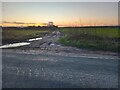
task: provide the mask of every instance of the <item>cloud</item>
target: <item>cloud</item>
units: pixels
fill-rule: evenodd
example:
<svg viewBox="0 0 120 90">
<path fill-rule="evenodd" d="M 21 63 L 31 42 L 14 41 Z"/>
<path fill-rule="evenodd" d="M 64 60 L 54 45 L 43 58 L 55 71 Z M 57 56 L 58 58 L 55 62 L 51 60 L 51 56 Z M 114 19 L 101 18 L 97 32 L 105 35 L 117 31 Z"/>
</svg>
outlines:
<svg viewBox="0 0 120 90">
<path fill-rule="evenodd" d="M 26 24 L 23 22 L 13 22 L 11 23 L 18 24 Z"/>
<path fill-rule="evenodd" d="M 14 24 L 37 24 L 35 23 L 29 23 L 21 22 L 17 22 L 13 21 L 15 22 L 4 21 L 1 23 L 5 23 Z"/>
</svg>

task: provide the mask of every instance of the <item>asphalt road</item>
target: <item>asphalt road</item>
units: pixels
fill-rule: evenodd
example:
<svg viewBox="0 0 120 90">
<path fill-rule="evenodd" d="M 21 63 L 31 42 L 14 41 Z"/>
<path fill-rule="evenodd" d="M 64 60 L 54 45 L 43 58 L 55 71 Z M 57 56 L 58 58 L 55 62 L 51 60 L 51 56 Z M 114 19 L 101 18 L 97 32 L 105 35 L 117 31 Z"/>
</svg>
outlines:
<svg viewBox="0 0 120 90">
<path fill-rule="evenodd" d="M 17 51 L 10 52 L 10 51 L 3 50 L 2 58 L 3 66 L 3 74 L 2 78 L 3 80 L 2 82 L 3 88 L 117 88 L 118 86 L 118 63 L 117 59 L 108 59 L 92 58 L 82 57 L 64 56 L 50 55 L 45 53 L 41 54 L 34 53 L 22 53 L 20 50 L 19 52 Z"/>
</svg>

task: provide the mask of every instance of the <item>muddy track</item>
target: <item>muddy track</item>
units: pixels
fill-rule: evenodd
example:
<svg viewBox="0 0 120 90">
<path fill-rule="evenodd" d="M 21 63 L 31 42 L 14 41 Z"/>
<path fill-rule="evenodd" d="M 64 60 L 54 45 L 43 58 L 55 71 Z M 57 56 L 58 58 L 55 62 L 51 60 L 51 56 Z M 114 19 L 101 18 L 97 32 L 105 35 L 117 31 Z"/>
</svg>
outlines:
<svg viewBox="0 0 120 90">
<path fill-rule="evenodd" d="M 46 34 L 44 37 L 43 36 L 41 40 L 39 40 L 31 42 L 31 44 L 27 46 L 23 46 L 15 49 L 30 50 L 34 50 L 32 49 L 36 50 L 48 52 L 52 53 L 55 52 L 55 53 L 57 52 L 61 53 L 65 53 L 65 55 L 71 53 L 73 53 L 73 55 L 75 54 L 80 55 L 84 54 L 88 54 L 92 55 L 91 54 L 95 56 L 98 55 L 96 56 L 101 55 L 108 55 L 108 56 L 117 58 L 118 56 L 118 54 L 113 52 L 101 51 L 94 51 L 83 49 L 81 49 L 73 47 L 61 45 L 58 41 L 59 38 L 63 36 L 59 31 L 54 31 L 50 34 Z"/>
</svg>

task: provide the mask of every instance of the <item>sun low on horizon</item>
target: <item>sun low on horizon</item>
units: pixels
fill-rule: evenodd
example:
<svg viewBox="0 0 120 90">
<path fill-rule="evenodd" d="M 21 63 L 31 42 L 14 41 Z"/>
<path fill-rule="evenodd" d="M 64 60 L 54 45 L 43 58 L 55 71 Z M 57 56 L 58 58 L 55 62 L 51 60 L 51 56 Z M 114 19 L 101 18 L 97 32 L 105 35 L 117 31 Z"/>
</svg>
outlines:
<svg viewBox="0 0 120 90">
<path fill-rule="evenodd" d="M 103 26 L 118 25 L 118 3 L 116 2 L 78 2 L 3 2 L 2 7 L 2 26 L 43 26 L 47 24 L 47 23 L 51 21 L 55 24 L 54 25 L 66 27 L 64 26 L 72 26 L 70 27 L 77 26 L 96 26 L 98 25 Z"/>
</svg>

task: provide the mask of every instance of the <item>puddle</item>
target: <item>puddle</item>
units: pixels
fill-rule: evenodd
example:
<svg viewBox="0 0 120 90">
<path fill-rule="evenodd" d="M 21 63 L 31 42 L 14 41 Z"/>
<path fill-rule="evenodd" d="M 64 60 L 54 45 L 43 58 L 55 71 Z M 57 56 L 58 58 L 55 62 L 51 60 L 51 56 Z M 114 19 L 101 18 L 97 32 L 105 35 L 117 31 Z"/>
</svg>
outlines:
<svg viewBox="0 0 120 90">
<path fill-rule="evenodd" d="M 51 46 L 60 46 L 60 45 L 54 42 L 49 42 L 48 45 Z"/>
<path fill-rule="evenodd" d="M 0 47 L 1 48 L 9 48 L 22 46 L 23 46 L 31 44 L 27 42 L 20 42 L 22 43 L 17 43 L 9 44 L 1 46 Z M 26 40 L 29 41 L 41 40 L 43 38 L 36 38 L 32 39 Z"/>
<path fill-rule="evenodd" d="M 1 48 L 7 48 L 16 47 L 28 45 L 31 43 L 23 42 L 21 43 L 19 43 L 9 44 L 1 46 L 0 47 Z"/>
<path fill-rule="evenodd" d="M 43 38 L 37 38 L 33 39 L 29 39 L 28 41 L 30 41 L 41 40 Z"/>
<path fill-rule="evenodd" d="M 50 46 L 54 46 L 56 44 L 52 43 L 51 42 Z"/>
</svg>

